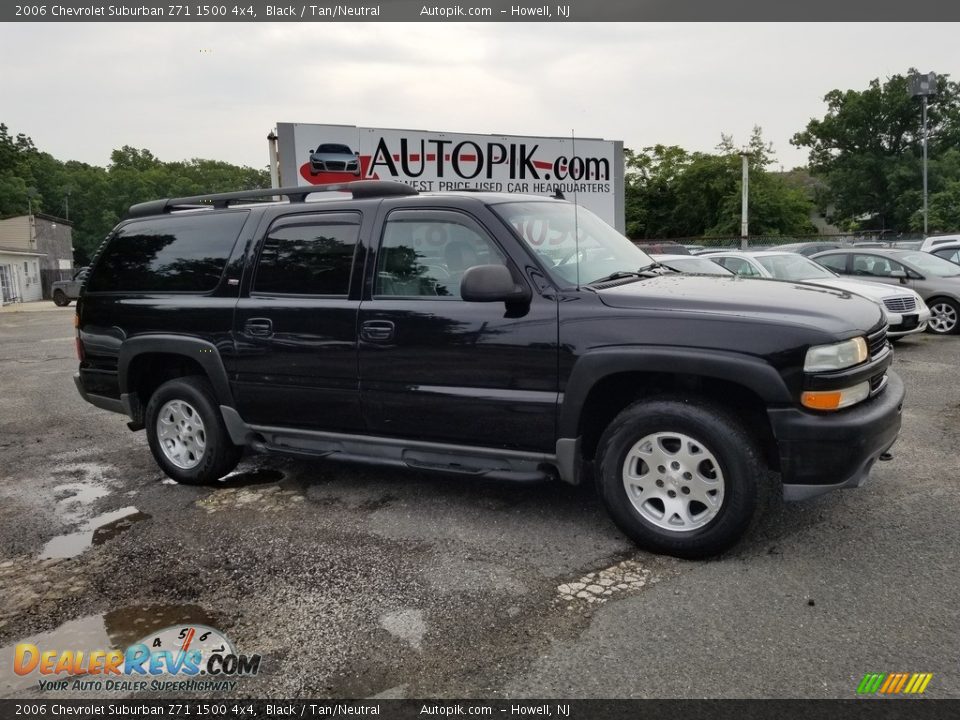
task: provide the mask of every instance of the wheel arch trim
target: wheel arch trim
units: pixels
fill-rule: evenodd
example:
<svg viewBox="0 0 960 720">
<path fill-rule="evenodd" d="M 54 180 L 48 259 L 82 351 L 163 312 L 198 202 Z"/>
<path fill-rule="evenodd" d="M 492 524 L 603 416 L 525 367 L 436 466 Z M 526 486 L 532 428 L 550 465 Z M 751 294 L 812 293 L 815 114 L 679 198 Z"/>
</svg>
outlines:
<svg viewBox="0 0 960 720">
<path fill-rule="evenodd" d="M 166 334 L 152 334 L 128 339 L 121 346 L 118 361 L 118 381 L 121 394 L 128 394 L 135 391 L 129 387 L 129 369 L 136 358 L 145 354 L 156 354 L 179 355 L 198 363 L 205 373 L 213 388 L 218 404 L 234 407 L 234 404 L 227 373 L 217 346 L 209 341 L 197 338 Z"/>
<path fill-rule="evenodd" d="M 655 373 L 680 374 L 726 381 L 748 388 L 767 404 L 790 404 L 793 399 L 783 379 L 776 369 L 761 359 L 743 354 L 725 351 L 659 346 L 623 346 L 604 348 L 589 352 L 578 360 L 574 366 L 564 391 L 559 423 L 559 438 L 577 438 L 580 434 L 580 417 L 592 390 L 598 382 L 613 375 L 624 373 Z"/>
</svg>

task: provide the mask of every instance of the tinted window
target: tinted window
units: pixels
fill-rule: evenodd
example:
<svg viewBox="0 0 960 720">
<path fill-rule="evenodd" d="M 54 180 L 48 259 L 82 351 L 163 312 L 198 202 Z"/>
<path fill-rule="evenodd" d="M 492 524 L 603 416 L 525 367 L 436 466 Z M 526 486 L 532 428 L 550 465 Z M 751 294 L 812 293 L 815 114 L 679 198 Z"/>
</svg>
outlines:
<svg viewBox="0 0 960 720">
<path fill-rule="evenodd" d="M 742 277 L 760 277 L 761 275 L 749 262 L 741 258 L 718 258 L 717 261 L 729 270 Z"/>
<path fill-rule="evenodd" d="M 321 144 L 316 151 L 317 153 L 336 154 L 353 154 L 348 146 L 337 144 Z"/>
<path fill-rule="evenodd" d="M 840 274 L 846 274 L 846 267 L 847 255 L 843 254 L 836 254 L 838 255 L 833 255 L 815 258 L 816 262 Z"/>
<path fill-rule="evenodd" d="M 224 213 L 158 217 L 129 223 L 119 230 L 107 245 L 88 282 L 87 291 L 132 291 L 137 292 L 170 291 L 205 292 L 215 288 L 247 215 L 245 211 Z"/>
<path fill-rule="evenodd" d="M 271 228 L 261 250 L 252 290 L 257 293 L 282 294 L 332 295 L 344 296 L 348 294 L 352 264 L 359 234 L 359 217 L 344 219 L 342 215 L 338 219 L 300 221 L 294 224 L 289 221 Z"/>
<path fill-rule="evenodd" d="M 374 294 L 380 296 L 419 296 L 460 298 L 460 283 L 466 270 L 476 265 L 505 264 L 504 256 L 489 237 L 465 215 L 461 217 L 454 213 L 443 213 L 443 218 L 427 218 L 423 214 L 405 213 L 393 213 L 386 224 L 378 260 L 378 269 Z"/>
<path fill-rule="evenodd" d="M 853 259 L 853 274 L 857 276 L 884 277 L 890 277 L 892 272 L 896 271 L 903 272 L 906 277 L 906 268 L 898 262 L 887 257 L 862 254 L 854 254 Z"/>
</svg>

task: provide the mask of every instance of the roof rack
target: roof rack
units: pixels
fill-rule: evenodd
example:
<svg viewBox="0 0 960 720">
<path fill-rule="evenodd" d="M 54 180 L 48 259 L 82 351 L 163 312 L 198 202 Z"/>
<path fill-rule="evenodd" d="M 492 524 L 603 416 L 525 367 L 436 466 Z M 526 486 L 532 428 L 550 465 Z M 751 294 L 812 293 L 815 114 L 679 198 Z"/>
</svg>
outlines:
<svg viewBox="0 0 960 720">
<path fill-rule="evenodd" d="M 415 195 L 420 194 L 413 187 L 397 181 L 377 180 L 363 180 L 344 183 L 280 188 L 268 188 L 155 200 L 132 205 L 128 211 L 128 217 L 140 217 L 156 215 L 181 210 L 208 208 L 224 209 L 233 203 L 246 200 L 272 199 L 278 196 L 286 197 L 290 203 L 302 203 L 310 194 L 328 192 L 349 192 L 354 199 Z"/>
</svg>

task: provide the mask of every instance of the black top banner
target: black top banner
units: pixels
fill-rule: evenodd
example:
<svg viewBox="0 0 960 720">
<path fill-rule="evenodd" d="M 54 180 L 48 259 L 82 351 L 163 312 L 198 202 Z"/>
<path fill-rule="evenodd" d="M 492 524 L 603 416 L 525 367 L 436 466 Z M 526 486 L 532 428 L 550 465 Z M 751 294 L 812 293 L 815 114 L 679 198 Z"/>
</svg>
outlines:
<svg viewBox="0 0 960 720">
<path fill-rule="evenodd" d="M 68 0 L 41 2 L 3 3 L 0 7 L 0 21 L 7 22 L 350 22 L 555 22 L 758 21 L 880 21 L 919 22 L 960 20 L 960 3 L 941 0 L 915 0 L 909 3 L 895 0 L 809 0 L 793 3 L 764 0 L 570 0 L 566 2 L 537 4 L 536 0 L 487 0 L 469 3 L 404 0 L 375 0 L 340 4 L 327 0 L 288 3 L 245 0 L 217 4 L 189 3 L 179 0 L 177 4 L 155 0 L 101 2 L 97 0 Z M 909 24 L 902 29 L 905 42 L 914 41 Z"/>
</svg>

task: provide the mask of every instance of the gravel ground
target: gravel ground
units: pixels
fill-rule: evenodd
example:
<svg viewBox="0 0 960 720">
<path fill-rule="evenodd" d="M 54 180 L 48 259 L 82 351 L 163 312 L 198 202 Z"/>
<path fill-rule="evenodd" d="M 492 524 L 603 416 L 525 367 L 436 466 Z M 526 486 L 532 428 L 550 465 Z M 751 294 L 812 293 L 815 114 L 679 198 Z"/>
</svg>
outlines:
<svg viewBox="0 0 960 720">
<path fill-rule="evenodd" d="M 0 316 L 0 697 L 29 697 L 39 691 L 9 670 L 14 645 L 28 638 L 59 648 L 115 647 L 183 619 L 220 628 L 241 652 L 262 654 L 261 673 L 226 695 L 264 697 L 851 697 L 865 672 L 933 672 L 927 696 L 960 698 L 960 586 L 957 576 L 959 494 L 956 487 L 960 394 L 956 373 L 960 338 L 913 337 L 898 345 L 896 366 L 908 387 L 903 433 L 890 462 L 879 463 L 866 487 L 779 509 L 734 550 L 716 561 L 686 562 L 635 551 L 606 518 L 592 489 L 551 484 L 511 485 L 250 455 L 233 476 L 214 488 L 181 487 L 165 479 L 152 461 L 143 433 L 130 433 L 121 417 L 86 405 L 75 392 L 72 308 Z"/>
</svg>

